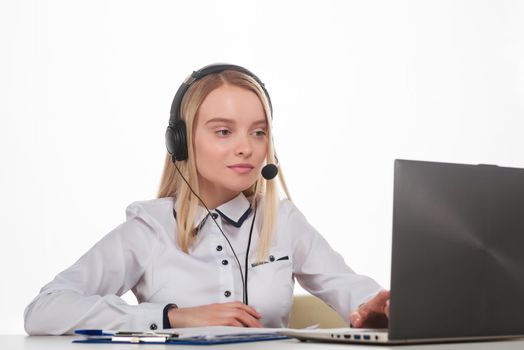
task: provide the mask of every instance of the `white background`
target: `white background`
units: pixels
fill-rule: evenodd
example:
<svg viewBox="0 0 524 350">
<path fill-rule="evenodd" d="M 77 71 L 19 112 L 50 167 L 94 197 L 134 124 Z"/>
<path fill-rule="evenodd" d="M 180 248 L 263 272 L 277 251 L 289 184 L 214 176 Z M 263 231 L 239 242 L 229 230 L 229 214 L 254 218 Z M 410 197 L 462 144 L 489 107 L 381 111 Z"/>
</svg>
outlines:
<svg viewBox="0 0 524 350">
<path fill-rule="evenodd" d="M 2 238 L 0 248 L 0 333 L 23 333 L 23 310 L 44 284 L 70 265 L 104 235 L 123 221 L 125 207 L 133 201 L 155 198 L 165 155 L 164 134 L 172 97 L 183 79 L 192 71 L 212 62 L 228 62 L 246 66 L 265 82 L 273 101 L 276 148 L 295 203 L 356 271 L 375 277 L 383 286 L 389 287 L 392 204 L 393 159 L 400 158 L 469 163 L 491 163 L 524 168 L 524 112 L 524 2 L 512 1 L 154 1 L 32 1 L 0 0 L 0 218 Z"/>
</svg>

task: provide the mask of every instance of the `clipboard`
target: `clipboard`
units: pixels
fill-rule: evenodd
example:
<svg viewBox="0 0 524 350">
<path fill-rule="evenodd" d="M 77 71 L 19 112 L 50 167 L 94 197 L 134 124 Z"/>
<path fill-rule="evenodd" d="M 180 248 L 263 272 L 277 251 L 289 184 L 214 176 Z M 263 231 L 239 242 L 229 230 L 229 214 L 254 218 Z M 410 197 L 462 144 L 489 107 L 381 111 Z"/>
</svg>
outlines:
<svg viewBox="0 0 524 350">
<path fill-rule="evenodd" d="M 163 332 L 112 332 L 100 330 L 76 330 L 75 334 L 85 336 L 85 339 L 76 339 L 71 342 L 76 343 L 107 344 L 154 344 L 177 345 L 210 345 L 266 341 L 288 339 L 290 338 L 285 335 L 276 333 L 261 333 L 251 334 L 247 333 L 216 335 L 207 336 L 205 335 L 200 336 L 179 338 L 177 333 Z"/>
</svg>

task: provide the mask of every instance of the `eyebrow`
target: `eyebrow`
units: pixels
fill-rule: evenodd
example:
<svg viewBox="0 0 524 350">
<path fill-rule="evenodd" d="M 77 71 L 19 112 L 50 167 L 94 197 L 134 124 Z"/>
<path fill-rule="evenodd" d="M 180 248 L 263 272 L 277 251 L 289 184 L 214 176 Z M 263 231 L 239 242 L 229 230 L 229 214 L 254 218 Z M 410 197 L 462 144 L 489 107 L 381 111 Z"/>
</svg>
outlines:
<svg viewBox="0 0 524 350">
<path fill-rule="evenodd" d="M 220 123 L 233 124 L 236 122 L 232 119 L 222 118 L 216 117 L 218 118 L 213 118 L 205 122 L 204 126 L 205 125 L 213 123 Z M 252 125 L 266 125 L 267 123 L 266 119 L 261 119 L 252 123 Z"/>
</svg>

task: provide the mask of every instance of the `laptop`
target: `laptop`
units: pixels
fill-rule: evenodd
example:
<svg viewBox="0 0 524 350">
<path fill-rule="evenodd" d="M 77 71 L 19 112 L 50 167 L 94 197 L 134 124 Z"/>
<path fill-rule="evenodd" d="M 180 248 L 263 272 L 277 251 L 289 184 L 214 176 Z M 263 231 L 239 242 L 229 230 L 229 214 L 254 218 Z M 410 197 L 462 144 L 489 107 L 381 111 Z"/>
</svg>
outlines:
<svg viewBox="0 0 524 350">
<path fill-rule="evenodd" d="M 284 333 L 301 340 L 353 343 L 381 343 L 394 344 L 483 340 L 524 337 L 524 169 L 501 167 L 490 165 L 471 165 L 403 160 L 395 160 L 390 312 L 389 329 L 382 330 L 345 328 L 337 329 L 295 330 Z"/>
</svg>

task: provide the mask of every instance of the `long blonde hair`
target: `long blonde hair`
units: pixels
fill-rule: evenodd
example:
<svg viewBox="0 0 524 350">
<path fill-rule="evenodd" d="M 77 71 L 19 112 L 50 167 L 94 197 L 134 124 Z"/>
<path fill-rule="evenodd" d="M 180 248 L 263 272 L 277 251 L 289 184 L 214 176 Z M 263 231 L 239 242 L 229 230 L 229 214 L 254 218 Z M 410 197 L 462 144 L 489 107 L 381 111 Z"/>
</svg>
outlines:
<svg viewBox="0 0 524 350">
<path fill-rule="evenodd" d="M 226 70 L 221 72 L 208 75 L 194 82 L 184 95 L 181 105 L 181 118 L 186 122 L 188 159 L 184 161 L 177 161 L 177 166 L 195 192 L 199 193 L 198 176 L 196 166 L 193 142 L 196 115 L 200 106 L 208 95 L 218 87 L 228 84 L 247 89 L 257 94 L 264 107 L 268 128 L 267 163 L 276 163 L 271 124 L 272 118 L 269 103 L 263 90 L 255 79 L 248 75 L 234 70 Z M 176 170 L 169 153 L 167 152 L 157 198 L 172 197 L 177 198 L 177 238 L 177 243 L 181 250 L 187 254 L 194 241 L 196 229 L 194 225 L 194 220 L 199 203 L 198 199 L 191 191 Z M 263 216 L 257 253 L 257 261 L 261 261 L 267 257 L 271 241 L 279 198 L 277 185 L 274 180 L 268 181 L 260 177 L 255 183 L 243 192 L 246 197 L 252 197 L 251 202 L 252 208 L 258 199 L 264 196 Z M 284 178 L 281 167 L 279 166 L 278 179 L 287 198 L 291 200 Z"/>
</svg>

